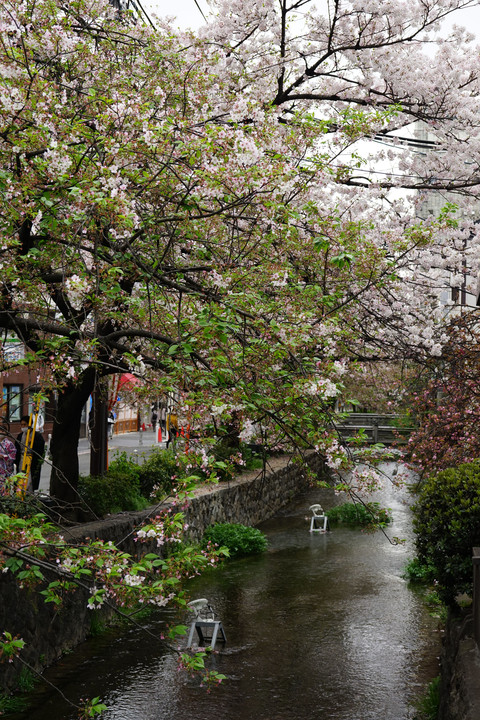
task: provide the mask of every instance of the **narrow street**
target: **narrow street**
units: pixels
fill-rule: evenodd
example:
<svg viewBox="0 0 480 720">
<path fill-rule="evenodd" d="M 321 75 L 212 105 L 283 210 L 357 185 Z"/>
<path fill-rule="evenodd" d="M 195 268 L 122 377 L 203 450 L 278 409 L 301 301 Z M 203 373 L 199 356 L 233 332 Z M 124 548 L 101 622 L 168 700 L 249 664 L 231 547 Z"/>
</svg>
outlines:
<svg viewBox="0 0 480 720">
<path fill-rule="evenodd" d="M 109 441 L 109 461 L 114 460 L 120 453 L 125 452 L 135 458 L 140 462 L 156 448 L 165 448 L 165 442 L 158 443 L 156 437 L 156 433 L 150 430 L 128 433 L 115 435 Z M 88 475 L 90 470 L 90 446 L 88 438 L 80 438 L 78 450 L 80 473 L 82 475 Z M 51 468 L 47 450 L 47 456 L 42 468 L 40 484 L 39 488 L 41 492 L 48 493 Z"/>
</svg>

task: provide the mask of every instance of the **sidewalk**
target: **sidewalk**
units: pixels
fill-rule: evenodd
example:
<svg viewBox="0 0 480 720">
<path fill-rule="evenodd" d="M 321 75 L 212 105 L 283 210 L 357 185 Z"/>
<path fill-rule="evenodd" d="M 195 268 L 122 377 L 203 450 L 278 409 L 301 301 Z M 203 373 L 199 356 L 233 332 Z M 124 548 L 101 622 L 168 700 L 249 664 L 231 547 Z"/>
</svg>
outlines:
<svg viewBox="0 0 480 720">
<path fill-rule="evenodd" d="M 165 442 L 157 443 L 157 434 L 150 430 L 115 435 L 108 441 L 109 455 L 109 461 L 114 460 L 120 453 L 125 452 L 134 459 L 138 459 L 140 463 L 156 448 L 165 448 Z M 88 438 L 80 438 L 78 448 L 79 470 L 81 475 L 88 475 L 90 470 L 90 442 Z M 42 467 L 39 490 L 46 493 L 49 493 L 49 487 L 51 468 L 50 462 L 47 457 Z"/>
</svg>

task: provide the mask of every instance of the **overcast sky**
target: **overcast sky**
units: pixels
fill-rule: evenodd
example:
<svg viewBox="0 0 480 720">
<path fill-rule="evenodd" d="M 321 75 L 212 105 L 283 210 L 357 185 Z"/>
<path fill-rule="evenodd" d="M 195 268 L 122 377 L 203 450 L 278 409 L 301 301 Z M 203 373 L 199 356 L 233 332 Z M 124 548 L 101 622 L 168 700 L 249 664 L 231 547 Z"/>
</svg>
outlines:
<svg viewBox="0 0 480 720">
<path fill-rule="evenodd" d="M 204 23 L 202 16 L 195 3 L 195 0 L 141 0 L 146 11 L 161 16 L 166 15 L 176 17 L 179 25 L 184 28 L 190 27 L 195 28 Z M 465 26 L 480 38 L 480 6 L 463 10 L 454 14 L 453 19 L 447 21 L 447 25 L 450 26 L 454 23 Z M 208 6 L 205 0 L 197 0 L 206 15 L 208 14 Z"/>
<path fill-rule="evenodd" d="M 179 26 L 183 28 L 195 28 L 204 23 L 204 19 L 196 5 L 194 0 L 141 0 L 142 5 L 147 12 L 161 16 L 165 16 L 176 17 Z M 197 0 L 200 6 L 206 15 L 208 14 L 208 7 L 205 0 Z"/>
</svg>

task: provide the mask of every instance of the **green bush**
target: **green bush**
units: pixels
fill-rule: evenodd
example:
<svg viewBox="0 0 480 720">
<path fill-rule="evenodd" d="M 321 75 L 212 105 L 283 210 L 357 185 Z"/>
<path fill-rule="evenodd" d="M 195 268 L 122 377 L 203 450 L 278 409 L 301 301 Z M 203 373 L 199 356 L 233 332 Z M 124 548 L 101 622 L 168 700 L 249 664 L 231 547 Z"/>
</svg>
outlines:
<svg viewBox="0 0 480 720">
<path fill-rule="evenodd" d="M 11 516 L 16 516 L 22 518 L 29 518 L 41 512 L 45 512 L 45 508 L 41 499 L 37 496 L 27 494 L 24 499 L 20 499 L 17 495 L 9 496 L 0 496 L 0 513 L 4 513 Z"/>
<path fill-rule="evenodd" d="M 418 499 L 413 508 L 417 552 L 420 563 L 433 567 L 438 586 L 439 597 L 450 607 L 455 607 L 455 597 L 463 593 L 472 594 L 472 547 L 480 547 L 480 460 L 442 471 L 428 478 L 421 488 Z"/>
<path fill-rule="evenodd" d="M 331 524 L 344 524 L 346 525 L 374 529 L 380 527 L 384 527 L 389 524 L 392 520 L 389 510 L 380 506 L 379 503 L 374 502 L 360 503 L 347 502 L 332 508 L 326 513 Z"/>
<path fill-rule="evenodd" d="M 122 474 L 130 476 L 135 483 L 138 482 L 140 475 L 140 467 L 136 461 L 135 463 L 125 451 L 115 456 L 115 458 L 109 463 L 108 474 Z"/>
<path fill-rule="evenodd" d="M 203 540 L 205 545 L 210 542 L 221 547 L 227 547 L 230 557 L 239 557 L 262 552 L 267 548 L 267 540 L 265 535 L 258 529 L 238 524 L 220 523 L 209 527 L 205 531 Z"/>
<path fill-rule="evenodd" d="M 247 446 L 242 446 L 241 451 L 243 459 L 245 463 L 244 470 L 260 469 L 263 467 L 263 460 L 261 454 L 260 454 L 251 448 Z"/>
<path fill-rule="evenodd" d="M 170 493 L 175 483 L 175 478 L 184 477 L 186 461 L 182 456 L 176 455 L 171 449 L 165 450 L 159 449 L 153 451 L 149 458 L 139 468 L 139 479 L 141 492 L 145 497 L 150 498 L 156 492 L 163 494 Z"/>
<path fill-rule="evenodd" d="M 229 481 L 239 474 L 246 471 L 254 469 L 259 469 L 263 467 L 263 462 L 261 456 L 248 445 L 241 444 L 237 447 L 227 444 L 222 438 L 207 450 L 207 454 L 211 460 L 208 470 L 204 469 L 198 472 L 199 476 L 205 479 L 209 476 L 211 472 L 215 472 L 216 476 L 219 481 Z M 200 456 L 200 460 L 204 459 Z"/>
<path fill-rule="evenodd" d="M 435 569 L 432 565 L 424 563 L 417 557 L 416 557 L 406 563 L 404 570 L 403 577 L 413 583 L 417 583 L 428 584 L 434 582 L 435 578 Z"/>
<path fill-rule="evenodd" d="M 79 482 L 79 493 L 86 506 L 88 511 L 92 511 L 97 517 L 103 517 L 108 514 L 124 511 L 140 510 L 148 506 L 148 501 L 140 492 L 139 478 L 130 472 L 125 472 L 120 469 L 110 468 L 108 473 L 104 477 L 81 476 Z"/>
</svg>

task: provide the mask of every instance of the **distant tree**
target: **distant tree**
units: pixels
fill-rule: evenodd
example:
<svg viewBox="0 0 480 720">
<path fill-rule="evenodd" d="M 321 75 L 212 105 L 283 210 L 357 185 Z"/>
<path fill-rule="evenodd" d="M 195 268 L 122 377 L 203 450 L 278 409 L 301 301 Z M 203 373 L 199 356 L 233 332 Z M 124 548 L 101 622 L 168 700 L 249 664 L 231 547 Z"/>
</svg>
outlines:
<svg viewBox="0 0 480 720">
<path fill-rule="evenodd" d="M 416 389 L 411 397 L 412 410 L 420 426 L 410 439 L 408 453 L 411 462 L 420 467 L 424 474 L 435 472 L 477 460 L 480 456 L 480 330 L 478 310 L 472 310 L 452 321 L 449 331 L 449 341 L 444 345 L 441 357 L 430 361 L 417 381 Z"/>
<path fill-rule="evenodd" d="M 353 366 L 344 381 L 345 386 L 341 396 L 340 409 L 346 404 L 348 410 L 354 410 L 358 406 L 360 412 L 370 412 L 408 414 L 410 399 L 407 389 L 412 382 L 413 378 L 418 376 L 418 369 L 414 363 L 407 362 L 371 363 L 364 363 Z"/>
</svg>

